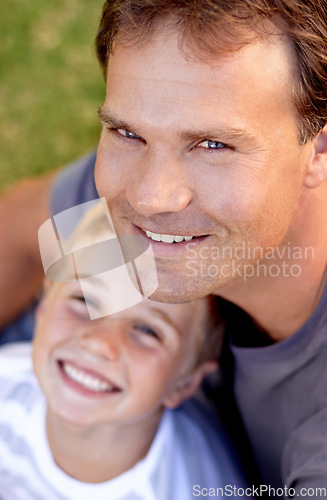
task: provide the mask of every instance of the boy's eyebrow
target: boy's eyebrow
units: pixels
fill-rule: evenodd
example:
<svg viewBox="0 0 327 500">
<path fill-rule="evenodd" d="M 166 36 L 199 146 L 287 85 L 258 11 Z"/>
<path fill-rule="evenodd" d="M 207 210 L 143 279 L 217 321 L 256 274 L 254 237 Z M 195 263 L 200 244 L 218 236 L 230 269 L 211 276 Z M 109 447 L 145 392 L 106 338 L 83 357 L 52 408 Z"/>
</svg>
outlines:
<svg viewBox="0 0 327 500">
<path fill-rule="evenodd" d="M 194 142 L 199 140 L 210 139 L 214 140 L 215 139 L 222 141 L 238 140 L 242 142 L 245 141 L 255 142 L 257 139 L 256 135 L 250 131 L 241 127 L 232 127 L 226 126 L 222 127 L 221 125 L 211 130 L 202 130 L 202 129 L 191 131 L 181 131 L 177 133 L 177 137 L 183 141 Z M 138 127 L 130 122 L 130 124 L 114 116 L 107 109 L 106 111 L 101 105 L 98 109 L 98 115 L 101 123 L 114 129 L 122 129 L 136 133 Z"/>
<path fill-rule="evenodd" d="M 181 332 L 177 326 L 172 320 L 167 313 L 166 313 L 160 309 L 159 309 L 155 307 L 151 307 L 151 312 L 155 313 L 158 316 L 166 323 L 168 323 L 170 327 L 174 329 L 178 334 L 179 335 L 181 335 Z"/>
</svg>

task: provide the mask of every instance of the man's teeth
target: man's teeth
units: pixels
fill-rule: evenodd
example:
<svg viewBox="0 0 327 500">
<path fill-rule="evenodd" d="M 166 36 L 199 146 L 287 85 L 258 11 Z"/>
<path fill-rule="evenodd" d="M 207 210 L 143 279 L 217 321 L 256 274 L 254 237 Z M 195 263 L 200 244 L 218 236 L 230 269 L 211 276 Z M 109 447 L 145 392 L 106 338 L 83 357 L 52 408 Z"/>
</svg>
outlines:
<svg viewBox="0 0 327 500">
<path fill-rule="evenodd" d="M 164 234 L 154 233 L 150 231 L 145 231 L 146 235 L 151 239 L 155 241 L 167 243 L 174 243 L 174 242 L 178 243 L 184 241 L 189 241 L 194 237 L 192 236 L 188 236 L 172 235 Z"/>
<path fill-rule="evenodd" d="M 80 370 L 68 363 L 63 363 L 62 367 L 64 372 L 67 376 L 87 389 L 92 390 L 97 392 L 101 392 L 112 391 L 114 387 L 106 382 L 95 377 Z"/>
</svg>

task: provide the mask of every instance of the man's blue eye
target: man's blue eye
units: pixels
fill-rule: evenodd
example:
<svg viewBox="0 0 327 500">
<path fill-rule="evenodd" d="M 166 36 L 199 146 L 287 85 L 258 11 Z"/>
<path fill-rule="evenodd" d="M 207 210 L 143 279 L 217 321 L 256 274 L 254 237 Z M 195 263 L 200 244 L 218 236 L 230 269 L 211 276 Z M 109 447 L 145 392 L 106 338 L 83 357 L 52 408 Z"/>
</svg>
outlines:
<svg viewBox="0 0 327 500">
<path fill-rule="evenodd" d="M 117 129 L 117 132 L 121 135 L 128 138 L 137 139 L 141 139 L 141 137 L 127 130 L 123 129 Z"/>
<path fill-rule="evenodd" d="M 226 145 L 225 144 L 218 141 L 208 140 L 207 140 L 198 144 L 198 147 L 201 147 L 207 149 L 222 149 L 226 147 Z"/>
</svg>

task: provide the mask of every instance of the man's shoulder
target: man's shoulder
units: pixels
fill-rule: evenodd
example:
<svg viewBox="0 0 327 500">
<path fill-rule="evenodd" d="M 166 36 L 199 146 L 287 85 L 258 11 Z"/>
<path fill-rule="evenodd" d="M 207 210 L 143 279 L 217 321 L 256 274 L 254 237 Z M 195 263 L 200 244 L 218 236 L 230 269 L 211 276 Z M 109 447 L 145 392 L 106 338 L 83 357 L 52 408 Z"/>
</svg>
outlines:
<svg viewBox="0 0 327 500">
<path fill-rule="evenodd" d="M 80 204 L 96 199 L 98 196 L 94 180 L 94 169 L 96 158 L 96 151 L 94 151 L 89 154 L 66 166 L 59 174 L 56 178 L 53 184 L 50 199 L 50 210 L 53 216 L 54 215 Z"/>
</svg>

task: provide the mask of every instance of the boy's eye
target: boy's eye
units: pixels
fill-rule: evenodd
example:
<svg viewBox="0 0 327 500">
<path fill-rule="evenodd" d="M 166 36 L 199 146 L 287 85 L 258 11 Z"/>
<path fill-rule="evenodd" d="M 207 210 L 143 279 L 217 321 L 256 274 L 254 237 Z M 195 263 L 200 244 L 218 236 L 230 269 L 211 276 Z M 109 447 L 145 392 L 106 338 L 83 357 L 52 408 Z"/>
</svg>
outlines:
<svg viewBox="0 0 327 500">
<path fill-rule="evenodd" d="M 73 302 L 77 303 L 81 305 L 85 305 L 86 303 L 86 302 L 85 298 L 83 294 L 72 294 L 71 296 L 70 294 L 69 300 Z"/>
<path fill-rule="evenodd" d="M 72 297 L 74 301 L 75 300 L 80 301 L 80 302 L 85 303 L 86 303 L 86 301 L 84 295 L 77 295 Z"/>
<path fill-rule="evenodd" d="M 86 307 L 86 306 L 91 307 L 89 306 L 94 306 L 93 302 L 82 294 L 77 294 L 79 295 L 75 295 L 71 296 L 71 299 L 76 305 L 79 309 L 87 310 Z"/>
<path fill-rule="evenodd" d="M 151 328 L 146 325 L 134 324 L 133 327 L 133 329 L 140 331 L 151 337 L 155 338 L 159 340 L 160 338 L 158 334 Z"/>
<path fill-rule="evenodd" d="M 82 293 L 81 295 L 77 295 L 72 297 L 72 299 L 77 301 L 83 304 L 90 306 L 97 307 L 95 301 L 88 297 L 85 297 Z"/>
</svg>

